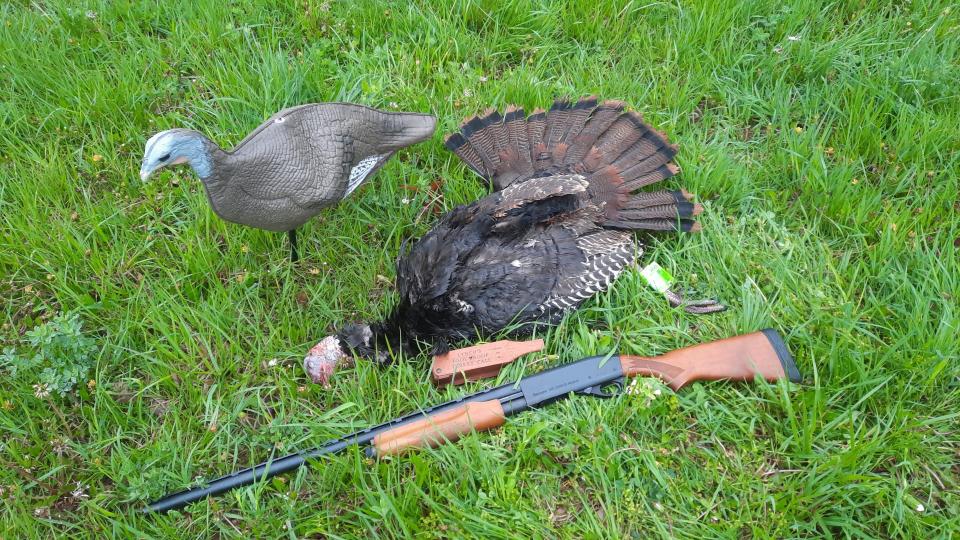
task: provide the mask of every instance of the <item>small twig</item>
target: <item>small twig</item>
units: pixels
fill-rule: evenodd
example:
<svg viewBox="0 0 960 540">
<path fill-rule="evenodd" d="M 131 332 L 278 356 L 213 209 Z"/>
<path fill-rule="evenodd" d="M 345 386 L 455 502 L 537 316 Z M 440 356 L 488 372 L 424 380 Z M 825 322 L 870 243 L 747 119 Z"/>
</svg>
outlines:
<svg viewBox="0 0 960 540">
<path fill-rule="evenodd" d="M 947 489 L 942 481 L 936 473 L 929 468 L 926 464 L 922 463 L 922 467 L 931 475 L 938 485 L 940 489 L 946 491 Z"/>
<path fill-rule="evenodd" d="M 21 477 L 29 483 L 31 483 L 41 488 L 47 492 L 51 494 L 55 493 L 54 489 L 47 483 L 34 477 L 24 469 L 19 467 L 13 467 Z"/>
<path fill-rule="evenodd" d="M 703 519 L 706 515 L 717 507 L 719 503 L 715 502 L 712 506 L 708 508 L 700 514 L 698 516 L 695 521 L 699 521 Z"/>
<path fill-rule="evenodd" d="M 413 224 L 416 226 L 428 212 L 432 211 L 436 204 L 442 204 L 442 193 L 435 193 L 431 191 L 428 196 L 429 200 L 420 210 L 414 220 Z"/>
<path fill-rule="evenodd" d="M 766 477 L 781 473 L 789 473 L 802 472 L 802 469 L 771 469 L 771 470 L 763 472 L 760 477 Z"/>
<path fill-rule="evenodd" d="M 70 425 L 62 411 L 54 404 L 52 399 L 47 401 L 47 404 L 61 421 L 65 430 L 67 431 L 67 435 L 71 438 L 73 438 L 73 433 Z"/>
<path fill-rule="evenodd" d="M 642 451 L 643 449 L 635 445 L 631 445 L 620 449 L 610 453 L 605 460 L 605 464 L 609 462 L 609 461 L 613 456 L 622 452 L 630 451 L 631 450 Z"/>
</svg>

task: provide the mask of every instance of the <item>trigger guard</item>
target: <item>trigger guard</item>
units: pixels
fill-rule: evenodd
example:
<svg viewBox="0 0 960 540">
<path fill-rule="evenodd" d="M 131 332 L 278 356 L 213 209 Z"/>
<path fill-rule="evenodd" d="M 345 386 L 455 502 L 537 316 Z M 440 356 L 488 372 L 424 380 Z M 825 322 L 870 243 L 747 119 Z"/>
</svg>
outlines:
<svg viewBox="0 0 960 540">
<path fill-rule="evenodd" d="M 600 385 L 587 387 L 575 393 L 579 395 L 586 395 L 606 399 L 612 398 L 620 393 L 622 393 L 625 387 L 625 377 L 621 377 Z M 605 392 L 601 389 L 606 387 L 615 386 L 617 391 L 611 392 Z"/>
</svg>

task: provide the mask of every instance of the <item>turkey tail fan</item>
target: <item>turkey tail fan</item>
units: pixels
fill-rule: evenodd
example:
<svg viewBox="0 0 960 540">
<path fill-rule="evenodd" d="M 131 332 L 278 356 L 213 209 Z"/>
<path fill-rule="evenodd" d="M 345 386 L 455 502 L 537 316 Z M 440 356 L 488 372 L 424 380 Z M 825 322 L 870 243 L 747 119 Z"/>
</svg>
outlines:
<svg viewBox="0 0 960 540">
<path fill-rule="evenodd" d="M 670 144 L 666 136 L 646 123 L 639 113 L 627 110 L 623 101 L 600 101 L 593 95 L 574 101 L 564 98 L 556 99 L 548 111 L 537 109 L 526 118 L 523 108 L 509 106 L 502 116 L 493 108 L 464 121 L 459 132 L 446 137 L 446 146 L 464 161 L 467 166 L 492 183 L 495 189 L 501 190 L 516 182 L 538 177 L 575 173 L 587 177 L 589 198 L 603 205 L 607 228 L 629 229 L 697 231 L 700 227 L 693 219 L 702 209 L 689 201 L 690 195 L 684 191 L 637 192 L 641 189 L 676 175 L 680 170 L 672 161 L 677 152 L 676 146 Z"/>
<path fill-rule="evenodd" d="M 523 109 L 512 105 L 507 108 L 502 116 L 491 108 L 479 115 L 468 118 L 461 124 L 459 132 L 446 136 L 446 147 L 460 157 L 469 168 L 485 179 L 492 180 L 495 189 L 500 190 L 519 180 L 571 171 L 574 164 L 580 161 L 600 134 L 607 130 L 623 109 L 621 102 L 605 102 L 599 105 L 596 97 L 591 96 L 574 102 L 566 99 L 556 99 L 548 112 L 538 108 L 526 117 Z"/>
</svg>

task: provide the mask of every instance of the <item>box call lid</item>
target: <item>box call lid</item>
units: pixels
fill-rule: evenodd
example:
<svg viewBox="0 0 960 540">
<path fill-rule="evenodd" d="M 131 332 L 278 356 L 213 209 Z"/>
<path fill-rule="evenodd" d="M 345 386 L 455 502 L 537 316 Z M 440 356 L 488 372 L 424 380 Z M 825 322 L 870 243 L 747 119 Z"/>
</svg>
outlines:
<svg viewBox="0 0 960 540">
<path fill-rule="evenodd" d="M 505 340 L 477 345 L 460 349 L 452 350 L 445 354 L 434 356 L 431 368 L 431 374 L 433 381 L 437 384 L 462 384 L 467 381 L 473 381 L 496 376 L 503 367 L 525 354 L 542 350 L 544 343 L 542 339 L 521 342 Z"/>
</svg>

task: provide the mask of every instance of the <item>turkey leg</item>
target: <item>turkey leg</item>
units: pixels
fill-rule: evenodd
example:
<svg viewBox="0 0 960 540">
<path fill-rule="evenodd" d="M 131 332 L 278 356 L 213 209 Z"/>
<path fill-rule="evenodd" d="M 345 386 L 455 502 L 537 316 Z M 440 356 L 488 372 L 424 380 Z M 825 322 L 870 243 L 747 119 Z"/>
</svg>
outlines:
<svg viewBox="0 0 960 540">
<path fill-rule="evenodd" d="M 288 236 L 290 247 L 290 262 L 297 262 L 299 258 L 298 254 L 297 241 L 296 229 L 291 229 L 293 230 L 288 231 Z"/>
</svg>

